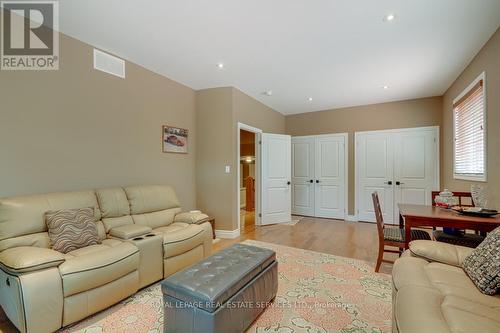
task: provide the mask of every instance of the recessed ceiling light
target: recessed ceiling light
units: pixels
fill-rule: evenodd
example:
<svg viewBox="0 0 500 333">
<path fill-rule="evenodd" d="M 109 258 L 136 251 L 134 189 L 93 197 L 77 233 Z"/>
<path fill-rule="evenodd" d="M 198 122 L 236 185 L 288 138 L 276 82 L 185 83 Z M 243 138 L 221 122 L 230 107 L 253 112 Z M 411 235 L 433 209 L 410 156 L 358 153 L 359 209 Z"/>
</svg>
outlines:
<svg viewBox="0 0 500 333">
<path fill-rule="evenodd" d="M 270 96 L 274 95 L 273 94 L 272 90 L 268 90 L 264 92 L 263 91 L 263 95 Z"/>
<path fill-rule="evenodd" d="M 312 97 L 307 97 L 309 98 L 306 100 L 311 101 L 314 99 Z"/>
<path fill-rule="evenodd" d="M 385 22 L 389 22 L 393 21 L 396 17 L 395 14 L 389 14 L 383 17 L 385 18 L 383 19 Z"/>
<path fill-rule="evenodd" d="M 219 69 L 223 69 L 224 68 L 224 64 L 222 63 L 218 63 L 217 66 Z"/>
<path fill-rule="evenodd" d="M 382 87 L 384 90 L 388 90 L 389 88 L 389 86 L 385 85 Z"/>
</svg>

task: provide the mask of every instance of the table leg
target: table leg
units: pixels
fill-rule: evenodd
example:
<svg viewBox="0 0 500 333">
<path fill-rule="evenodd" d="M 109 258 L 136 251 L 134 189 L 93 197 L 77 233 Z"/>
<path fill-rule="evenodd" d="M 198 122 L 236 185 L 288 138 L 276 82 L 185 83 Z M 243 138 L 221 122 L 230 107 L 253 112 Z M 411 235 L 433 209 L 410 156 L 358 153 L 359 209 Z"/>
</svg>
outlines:
<svg viewBox="0 0 500 333">
<path fill-rule="evenodd" d="M 216 239 L 215 228 L 215 219 L 214 219 L 210 221 L 212 227 L 213 239 Z"/>
<path fill-rule="evenodd" d="M 409 243 L 411 240 L 411 219 L 407 218 L 406 217 L 405 224 L 405 249 L 408 249 L 409 247 Z"/>
<path fill-rule="evenodd" d="M 404 229 L 404 219 L 400 212 L 399 214 L 399 227 L 400 229 Z M 401 256 L 401 255 L 404 250 L 404 248 L 399 248 L 399 256 Z"/>
</svg>

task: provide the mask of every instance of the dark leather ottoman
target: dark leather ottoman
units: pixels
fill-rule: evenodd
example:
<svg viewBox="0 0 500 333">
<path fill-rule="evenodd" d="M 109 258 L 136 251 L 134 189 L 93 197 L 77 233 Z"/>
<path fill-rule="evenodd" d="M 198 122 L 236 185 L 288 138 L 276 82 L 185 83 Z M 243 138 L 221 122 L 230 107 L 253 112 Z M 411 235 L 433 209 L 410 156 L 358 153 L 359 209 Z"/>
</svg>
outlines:
<svg viewBox="0 0 500 333">
<path fill-rule="evenodd" d="M 213 255 L 188 268 L 173 275 L 163 281 L 162 286 L 164 305 L 164 332 L 173 333 L 218 332 L 225 333 L 245 331 L 257 317 L 276 296 L 278 284 L 277 271 L 277 263 L 274 251 L 262 248 L 240 244 L 236 244 Z"/>
</svg>

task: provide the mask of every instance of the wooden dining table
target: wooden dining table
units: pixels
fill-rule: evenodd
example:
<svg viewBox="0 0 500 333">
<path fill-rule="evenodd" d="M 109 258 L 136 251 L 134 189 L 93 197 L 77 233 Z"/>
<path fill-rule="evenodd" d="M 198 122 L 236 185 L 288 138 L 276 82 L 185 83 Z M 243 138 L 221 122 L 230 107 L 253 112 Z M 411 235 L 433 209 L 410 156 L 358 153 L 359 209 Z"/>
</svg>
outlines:
<svg viewBox="0 0 500 333">
<path fill-rule="evenodd" d="M 403 204 L 399 204 L 400 219 L 399 220 L 400 228 L 405 230 L 405 248 L 407 249 L 408 245 L 411 240 L 411 228 L 420 227 L 448 227 L 460 229 L 474 230 L 486 232 L 490 232 L 500 225 L 500 216 L 490 217 L 483 217 L 464 215 L 450 209 L 425 205 Z"/>
</svg>

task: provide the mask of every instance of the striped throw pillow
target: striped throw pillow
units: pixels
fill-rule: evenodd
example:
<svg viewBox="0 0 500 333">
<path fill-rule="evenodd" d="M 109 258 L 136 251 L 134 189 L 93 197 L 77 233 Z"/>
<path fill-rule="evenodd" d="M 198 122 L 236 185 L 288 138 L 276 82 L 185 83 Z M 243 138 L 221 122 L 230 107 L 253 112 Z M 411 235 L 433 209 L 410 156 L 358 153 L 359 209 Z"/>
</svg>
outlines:
<svg viewBox="0 0 500 333">
<path fill-rule="evenodd" d="M 101 243 L 98 233 L 94 213 L 94 208 L 81 208 L 77 209 L 69 209 L 46 212 L 45 217 L 50 243 L 53 250 L 65 253 L 84 247 Z"/>
</svg>

